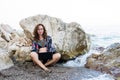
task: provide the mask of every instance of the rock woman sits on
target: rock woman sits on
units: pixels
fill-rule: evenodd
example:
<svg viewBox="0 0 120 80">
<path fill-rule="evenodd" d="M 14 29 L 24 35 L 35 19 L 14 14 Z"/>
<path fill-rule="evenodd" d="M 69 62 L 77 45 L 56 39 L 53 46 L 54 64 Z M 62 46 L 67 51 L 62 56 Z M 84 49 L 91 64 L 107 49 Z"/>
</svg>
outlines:
<svg viewBox="0 0 120 80">
<path fill-rule="evenodd" d="M 34 34 L 34 38 L 32 44 L 32 50 L 30 54 L 31 57 L 33 61 L 34 62 L 44 70 L 47 72 L 51 72 L 51 70 L 46 67 L 49 65 L 55 64 L 61 57 L 61 54 L 56 52 L 56 49 L 53 47 L 52 42 L 52 38 L 49 36 L 48 36 L 44 25 L 43 24 L 39 24 L 35 26 L 33 34 Z"/>
</svg>

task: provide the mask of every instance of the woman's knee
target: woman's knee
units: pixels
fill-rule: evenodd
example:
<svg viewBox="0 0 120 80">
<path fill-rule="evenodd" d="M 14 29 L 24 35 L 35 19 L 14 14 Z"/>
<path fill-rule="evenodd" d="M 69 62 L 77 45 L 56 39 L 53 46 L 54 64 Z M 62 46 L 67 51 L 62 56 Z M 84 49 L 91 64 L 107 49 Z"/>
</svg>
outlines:
<svg viewBox="0 0 120 80">
<path fill-rule="evenodd" d="M 37 56 L 37 53 L 35 52 L 31 52 L 30 54 L 30 58 L 31 56 L 32 58 Z"/>
<path fill-rule="evenodd" d="M 59 58 L 61 58 L 61 54 L 59 53 L 57 53 L 57 58 L 61 59 Z"/>
<path fill-rule="evenodd" d="M 61 54 L 60 53 L 56 53 L 53 55 L 53 59 L 58 60 L 61 58 Z"/>
</svg>

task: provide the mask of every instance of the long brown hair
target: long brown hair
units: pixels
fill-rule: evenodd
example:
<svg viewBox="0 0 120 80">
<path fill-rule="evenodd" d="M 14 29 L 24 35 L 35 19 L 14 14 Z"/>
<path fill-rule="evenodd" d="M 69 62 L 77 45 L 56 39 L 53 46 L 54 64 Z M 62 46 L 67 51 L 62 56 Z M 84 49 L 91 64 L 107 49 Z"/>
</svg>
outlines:
<svg viewBox="0 0 120 80">
<path fill-rule="evenodd" d="M 44 25 L 42 24 L 37 24 L 34 29 L 33 33 L 34 37 L 34 40 L 37 41 L 39 40 L 39 35 L 37 31 L 40 25 L 41 26 L 42 26 L 44 31 L 42 36 L 43 36 L 44 39 L 48 38 L 47 37 L 47 32 Z"/>
</svg>

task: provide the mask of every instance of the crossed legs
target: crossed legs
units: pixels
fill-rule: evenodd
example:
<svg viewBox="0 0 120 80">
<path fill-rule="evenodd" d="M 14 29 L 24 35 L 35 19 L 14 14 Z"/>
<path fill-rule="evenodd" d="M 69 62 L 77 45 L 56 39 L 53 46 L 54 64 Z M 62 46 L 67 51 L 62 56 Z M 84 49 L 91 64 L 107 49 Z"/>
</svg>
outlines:
<svg viewBox="0 0 120 80">
<path fill-rule="evenodd" d="M 52 59 L 45 63 L 45 66 L 48 66 L 54 64 L 61 58 L 61 54 L 59 53 L 55 53 L 54 55 L 53 53 Z"/>
<path fill-rule="evenodd" d="M 47 62 L 44 64 L 43 64 L 41 60 L 38 59 L 38 54 L 35 52 L 31 52 L 30 55 L 33 61 L 40 67 L 44 70 L 46 71 L 50 71 L 46 66 L 53 64 L 55 64 L 61 57 L 60 53 L 57 53 L 53 54 L 52 59 Z"/>
</svg>

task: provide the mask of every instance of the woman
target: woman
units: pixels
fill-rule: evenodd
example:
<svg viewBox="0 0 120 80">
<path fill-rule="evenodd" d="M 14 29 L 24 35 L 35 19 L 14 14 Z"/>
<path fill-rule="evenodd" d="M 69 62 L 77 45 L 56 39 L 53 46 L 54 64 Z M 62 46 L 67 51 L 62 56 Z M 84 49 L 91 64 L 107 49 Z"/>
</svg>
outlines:
<svg viewBox="0 0 120 80">
<path fill-rule="evenodd" d="M 52 45 L 52 40 L 50 36 L 48 36 L 44 25 L 43 24 L 40 24 L 36 25 L 36 26 L 33 33 L 34 35 L 34 39 L 32 45 L 32 52 L 30 54 L 31 57 L 34 62 L 44 70 L 48 72 L 51 72 L 51 70 L 49 70 L 46 66 L 56 63 L 61 57 L 60 53 L 57 53 L 55 49 Z"/>
</svg>

